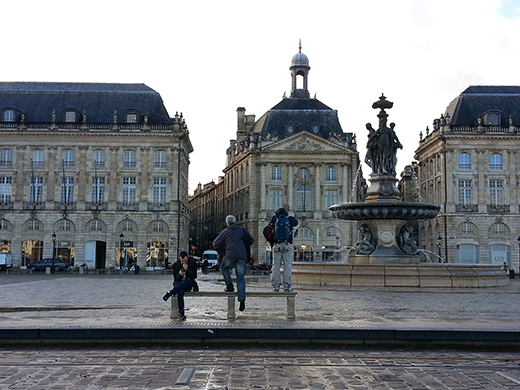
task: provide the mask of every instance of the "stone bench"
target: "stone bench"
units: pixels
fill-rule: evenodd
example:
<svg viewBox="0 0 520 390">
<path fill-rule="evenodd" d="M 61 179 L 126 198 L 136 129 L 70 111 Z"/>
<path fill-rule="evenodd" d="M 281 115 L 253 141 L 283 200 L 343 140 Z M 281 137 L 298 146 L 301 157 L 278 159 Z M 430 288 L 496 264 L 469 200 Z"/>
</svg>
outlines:
<svg viewBox="0 0 520 390">
<path fill-rule="evenodd" d="M 286 298 L 287 302 L 287 319 L 295 319 L 295 299 L 297 292 L 251 291 L 246 291 L 246 298 L 254 297 L 275 298 Z M 227 297 L 228 301 L 228 309 L 227 318 L 228 320 L 236 318 L 236 314 L 235 303 L 237 299 L 237 292 L 201 291 L 196 292 L 186 292 L 184 296 L 189 297 L 195 296 L 202 297 Z M 174 319 L 178 317 L 178 312 L 177 297 L 171 297 L 171 313 L 170 318 Z"/>
</svg>

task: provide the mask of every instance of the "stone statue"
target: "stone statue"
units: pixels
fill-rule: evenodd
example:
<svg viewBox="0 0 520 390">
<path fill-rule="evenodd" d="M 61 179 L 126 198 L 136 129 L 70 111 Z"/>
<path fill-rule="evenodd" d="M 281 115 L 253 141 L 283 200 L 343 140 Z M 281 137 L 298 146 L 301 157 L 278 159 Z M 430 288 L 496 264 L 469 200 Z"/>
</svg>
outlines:
<svg viewBox="0 0 520 390">
<path fill-rule="evenodd" d="M 400 248 L 405 254 L 410 255 L 416 254 L 418 247 L 416 241 L 412 240 L 410 236 L 413 230 L 412 226 L 406 223 L 400 230 L 400 232 L 397 238 L 397 241 Z"/>
<path fill-rule="evenodd" d="M 371 167 L 374 174 L 391 175 L 396 176 L 397 150 L 403 147 L 394 131 L 395 124 L 391 123 L 389 128 L 386 124 L 386 117 L 388 116 L 382 109 L 381 112 L 378 116 L 380 117 L 380 124 L 378 129 L 375 131 L 369 122 L 366 126 L 369 131 L 365 161 Z"/>
<path fill-rule="evenodd" d="M 379 128 L 375 131 L 369 122 L 365 127 L 369 130 L 365 162 L 372 168 L 373 174 L 397 176 L 395 170 L 397 162 L 396 154 L 398 149 L 403 148 L 397 137 L 394 130 L 395 124 L 391 123 L 389 128 L 387 125 L 388 114 L 384 111 L 393 107 L 393 103 L 385 99 L 387 98 L 383 95 L 371 107 L 375 109 L 381 109 L 378 115 L 379 121 Z"/>
<path fill-rule="evenodd" d="M 358 202 L 364 202 L 367 196 L 367 192 L 368 186 L 361 169 L 358 169 L 358 171 L 356 177 L 356 187 L 355 185 L 356 191 L 356 195 L 355 193 L 356 198 L 355 201 Z"/>
<path fill-rule="evenodd" d="M 375 241 L 371 229 L 366 224 L 362 224 L 359 229 L 359 240 L 354 244 L 357 248 L 357 252 L 361 254 L 371 254 L 375 249 Z"/>
</svg>

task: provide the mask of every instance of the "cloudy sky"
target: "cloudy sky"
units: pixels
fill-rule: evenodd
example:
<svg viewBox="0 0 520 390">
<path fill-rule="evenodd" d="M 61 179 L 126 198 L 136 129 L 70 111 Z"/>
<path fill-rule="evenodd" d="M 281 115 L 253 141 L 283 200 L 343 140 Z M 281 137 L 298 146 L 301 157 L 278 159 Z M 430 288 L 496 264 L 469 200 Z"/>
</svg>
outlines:
<svg viewBox="0 0 520 390">
<path fill-rule="evenodd" d="M 54 0 L 18 0 L 5 2 L 2 6 L 3 19 L 0 28 L 4 49 L 0 66 L 2 81 L 101 82 L 144 83 L 160 93 L 171 116 L 177 111 L 184 114 L 195 151 L 191 154 L 190 177 L 190 193 L 201 183 L 217 180 L 224 166 L 226 149 L 236 133 L 236 107 L 246 107 L 246 114 L 255 114 L 258 118 L 281 100 L 285 91 L 290 92 L 291 82 L 289 68 L 292 56 L 298 52 L 298 40 L 302 39 L 302 50 L 310 59 L 309 88 L 311 95 L 338 111 L 343 130 L 356 133 L 360 152 L 364 155 L 367 121 L 377 126 L 377 112 L 370 107 L 383 92 L 394 105 L 389 118 L 405 148 L 398 153 L 398 170 L 412 160 L 419 141 L 419 134 L 439 116 L 453 99 L 470 85 L 520 85 L 520 0 L 376 0 L 366 1 L 332 0 L 311 1 L 183 0 L 92 0 L 85 2 Z M 370 169 L 364 166 L 365 176 Z"/>
</svg>

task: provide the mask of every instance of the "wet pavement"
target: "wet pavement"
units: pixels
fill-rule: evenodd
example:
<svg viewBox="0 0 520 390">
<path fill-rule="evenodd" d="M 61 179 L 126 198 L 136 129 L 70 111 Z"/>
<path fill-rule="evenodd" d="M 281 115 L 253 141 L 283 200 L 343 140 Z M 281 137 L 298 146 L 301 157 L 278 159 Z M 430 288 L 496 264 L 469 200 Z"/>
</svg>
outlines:
<svg viewBox="0 0 520 390">
<path fill-rule="evenodd" d="M 172 275 L 74 275 L 62 274 L 38 275 L 0 275 L 0 389 L 80 389 L 151 390 L 186 389 L 267 389 L 272 390 L 307 389 L 405 389 L 418 390 L 441 389 L 520 389 L 520 343 L 514 342 L 520 334 L 520 279 L 511 280 L 508 287 L 477 289 L 437 289 L 294 286 L 297 292 L 295 320 L 286 320 L 285 299 L 249 298 L 244 312 L 237 312 L 237 320 L 226 320 L 227 307 L 226 298 L 186 297 L 188 321 L 181 322 L 170 319 L 170 305 L 160 298 L 171 285 Z M 220 274 L 199 275 L 200 290 L 221 291 L 224 286 Z M 247 282 L 249 291 L 270 291 L 268 276 L 249 276 Z M 415 334 L 424 344 L 391 343 L 381 335 L 389 332 L 405 338 Z M 464 342 L 444 347 L 442 337 L 446 334 L 455 334 Z M 501 341 L 496 349 L 491 336 L 498 336 Z M 54 339 L 43 339 L 44 332 L 52 332 Z M 125 344 L 107 343 L 111 340 L 129 340 Z M 486 335 L 484 342 L 478 342 L 478 334 Z M 431 338 L 438 338 L 435 344 L 424 343 Z M 214 334 L 220 334 L 220 341 L 210 338 Z"/>
<path fill-rule="evenodd" d="M 390 350 L 372 351 L 344 348 L 269 348 L 249 347 L 233 348 L 192 346 L 194 348 L 134 348 L 116 349 L 104 348 L 90 349 L 80 348 L 0 349 L 0 389 L 39 390 L 64 390 L 74 389 L 97 390 L 103 389 L 124 390 L 224 389 L 235 390 L 255 389 L 284 390 L 302 389 L 329 390 L 347 389 L 358 390 L 385 389 L 408 390 L 520 389 L 520 353 Z"/>
<path fill-rule="evenodd" d="M 245 312 L 237 312 L 237 320 L 231 321 L 226 320 L 227 308 L 226 298 L 186 297 L 186 313 L 188 320 L 181 324 L 169 318 L 170 304 L 161 299 L 165 291 L 171 288 L 172 274 L 77 275 L 59 274 L 47 275 L 39 273 L 22 275 L 0 274 L 0 328 L 99 327 L 144 327 L 184 325 L 210 323 L 220 327 L 236 327 L 263 324 L 279 327 L 369 329 L 489 330 L 502 331 L 520 331 L 520 279 L 512 279 L 507 287 L 472 289 L 355 287 L 294 285 L 296 296 L 296 320 L 286 320 L 286 299 L 248 298 Z M 212 272 L 208 275 L 200 275 L 198 280 L 201 291 L 222 291 L 224 285 L 220 273 Z M 247 278 L 247 290 L 252 291 L 271 291 L 268 276 L 252 276 Z"/>
</svg>

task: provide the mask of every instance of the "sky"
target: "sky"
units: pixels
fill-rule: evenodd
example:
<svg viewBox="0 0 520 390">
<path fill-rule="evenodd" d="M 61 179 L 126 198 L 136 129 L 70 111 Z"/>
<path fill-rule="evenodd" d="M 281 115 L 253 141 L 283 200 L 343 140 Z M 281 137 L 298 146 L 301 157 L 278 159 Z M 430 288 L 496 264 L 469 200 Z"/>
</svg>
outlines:
<svg viewBox="0 0 520 390">
<path fill-rule="evenodd" d="M 360 154 L 363 160 L 367 136 L 366 123 L 378 124 L 377 113 L 371 106 L 383 94 L 395 105 L 387 113 L 404 148 L 398 152 L 398 172 L 413 160 L 421 132 L 443 113 L 450 102 L 471 85 L 520 85 L 520 0 L 370 0 L 273 1 L 221 0 L 180 1 L 176 0 L 91 0 L 87 2 L 66 0 L 19 0 L 6 2 L 2 6 L 3 19 L 0 28 L 4 50 L 0 64 L 0 81 L 11 81 L 144 83 L 159 92 L 170 115 L 182 112 L 187 123 L 194 152 L 190 155 L 189 192 L 193 193 L 199 183 L 205 184 L 222 176 L 229 140 L 236 138 L 237 107 L 246 107 L 246 113 L 260 117 L 290 93 L 291 79 L 289 68 L 292 56 L 298 52 L 299 39 L 311 66 L 308 89 L 311 95 L 338 112 L 343 131 L 356 134 Z M 363 171 L 366 177 L 371 169 L 364 165 Z"/>
</svg>

